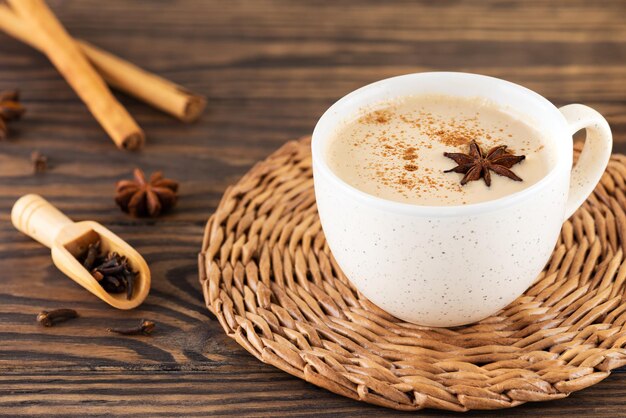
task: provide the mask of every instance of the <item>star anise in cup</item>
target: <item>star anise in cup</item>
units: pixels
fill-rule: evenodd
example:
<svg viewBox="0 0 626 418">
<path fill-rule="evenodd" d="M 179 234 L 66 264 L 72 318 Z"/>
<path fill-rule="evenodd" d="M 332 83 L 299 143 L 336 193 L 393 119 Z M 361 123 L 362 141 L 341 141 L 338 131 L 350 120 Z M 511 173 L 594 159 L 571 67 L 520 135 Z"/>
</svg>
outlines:
<svg viewBox="0 0 626 418">
<path fill-rule="evenodd" d="M 13 121 L 20 119 L 25 112 L 25 109 L 19 101 L 19 92 L 16 90 L 12 91 L 0 92 L 0 140 L 3 140 L 7 138 L 9 129 L 7 123 Z"/>
<path fill-rule="evenodd" d="M 478 180 L 482 177 L 487 186 L 491 186 L 491 171 L 499 175 L 506 177 L 515 181 L 523 181 L 509 168 L 525 159 L 524 155 L 517 156 L 512 154 L 506 150 L 507 145 L 501 145 L 491 148 L 485 155 L 476 141 L 472 141 L 469 146 L 469 154 L 444 152 L 444 156 L 452 159 L 459 165 L 443 172 L 452 172 L 465 174 L 461 181 L 461 185 L 465 185 L 470 181 L 474 181 Z"/>
<path fill-rule="evenodd" d="M 164 212 L 170 209 L 176 204 L 177 200 L 178 183 L 170 179 L 164 178 L 160 171 L 154 172 L 147 182 L 144 172 L 137 167 L 134 171 L 134 180 L 122 180 L 117 183 L 115 200 L 122 210 L 136 217 L 155 217 Z"/>
</svg>

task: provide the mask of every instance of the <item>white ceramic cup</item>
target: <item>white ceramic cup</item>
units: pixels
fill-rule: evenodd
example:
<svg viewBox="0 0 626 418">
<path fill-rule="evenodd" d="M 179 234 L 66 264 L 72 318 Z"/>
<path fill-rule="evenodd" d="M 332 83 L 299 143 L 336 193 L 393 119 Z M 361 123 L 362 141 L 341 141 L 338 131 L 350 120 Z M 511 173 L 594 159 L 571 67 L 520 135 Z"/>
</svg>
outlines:
<svg viewBox="0 0 626 418">
<path fill-rule="evenodd" d="M 526 88 L 500 79 L 467 73 L 434 72 L 404 75 L 376 82 L 348 94 L 329 108 L 317 123 L 312 138 L 312 151 L 315 191 L 320 219 L 329 246 L 342 270 L 361 293 L 380 308 L 405 321 L 428 326 L 454 326 L 475 322 L 495 313 L 518 297 L 530 286 L 547 262 L 556 243 L 562 224 L 580 206 L 596 185 L 608 163 L 612 147 L 612 136 L 607 122 L 597 111 L 580 104 L 572 104 L 559 109 L 542 96 Z M 467 97 L 481 97 L 521 115 L 553 143 L 556 156 L 554 165 L 544 178 L 522 191 L 491 201 L 461 206 L 421 206 L 385 200 L 363 192 L 342 181 L 328 166 L 326 155 L 329 141 L 340 124 L 366 106 L 403 96 L 417 94 L 438 94 Z M 573 147 L 572 134 L 586 128 L 586 142 L 576 166 L 572 169 Z"/>
</svg>

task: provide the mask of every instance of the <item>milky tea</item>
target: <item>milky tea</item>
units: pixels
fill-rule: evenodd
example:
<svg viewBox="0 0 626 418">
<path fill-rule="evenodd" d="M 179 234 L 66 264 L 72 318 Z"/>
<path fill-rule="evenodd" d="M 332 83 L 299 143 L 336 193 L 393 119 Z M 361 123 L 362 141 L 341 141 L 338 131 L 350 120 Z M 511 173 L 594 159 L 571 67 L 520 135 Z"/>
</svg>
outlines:
<svg viewBox="0 0 626 418">
<path fill-rule="evenodd" d="M 555 164 L 554 149 L 541 133 L 531 126 L 532 121 L 522 120 L 523 115 L 515 115 L 505 109 L 481 99 L 433 95 L 420 95 L 400 98 L 361 110 L 359 114 L 341 124 L 329 144 L 326 157 L 330 167 L 343 181 L 364 192 L 388 200 L 419 205 L 434 206 L 466 205 L 500 198 L 527 188 L 542 179 Z M 515 181 L 492 172 L 490 188 L 482 179 L 461 185 L 462 174 L 444 171 L 457 166 L 453 160 L 444 156 L 444 152 L 469 153 L 469 145 L 474 139 L 485 153 L 492 147 L 506 145 L 507 151 L 516 155 L 525 155 L 525 159 L 510 169 L 524 181 Z"/>
</svg>

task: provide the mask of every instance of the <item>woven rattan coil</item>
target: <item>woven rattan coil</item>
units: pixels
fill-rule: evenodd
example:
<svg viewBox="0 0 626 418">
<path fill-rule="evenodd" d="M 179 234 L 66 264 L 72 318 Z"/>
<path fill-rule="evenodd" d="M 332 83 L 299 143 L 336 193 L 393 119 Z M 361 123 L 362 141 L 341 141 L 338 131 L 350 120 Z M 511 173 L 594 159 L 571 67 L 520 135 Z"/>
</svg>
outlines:
<svg viewBox="0 0 626 418">
<path fill-rule="evenodd" d="M 214 215 L 208 221 L 199 260 L 200 280 L 207 306 L 227 333 L 255 357 L 304 380 L 346 397 L 401 410 L 435 408 L 455 411 L 506 408 L 527 402 L 558 399 L 602 381 L 613 369 L 626 364 L 626 263 L 623 256 L 626 246 L 626 156 L 613 155 L 599 186 L 574 216 L 563 225 L 561 236 L 544 271 L 524 294 L 501 312 L 474 325 L 446 329 L 422 327 L 400 321 L 379 309 L 358 293 L 339 269 L 325 241 L 316 210 L 308 139 L 289 142 L 254 168 L 226 192 Z"/>
</svg>

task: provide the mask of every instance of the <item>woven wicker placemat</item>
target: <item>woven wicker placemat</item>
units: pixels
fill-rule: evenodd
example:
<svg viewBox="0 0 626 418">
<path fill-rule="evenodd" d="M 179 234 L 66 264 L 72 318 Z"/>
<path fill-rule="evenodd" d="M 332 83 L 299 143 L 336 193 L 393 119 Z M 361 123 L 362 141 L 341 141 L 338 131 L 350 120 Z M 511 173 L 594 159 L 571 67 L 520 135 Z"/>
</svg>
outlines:
<svg viewBox="0 0 626 418">
<path fill-rule="evenodd" d="M 527 402 L 558 399 L 604 380 L 613 369 L 626 364 L 626 317 L 624 248 L 626 244 L 626 156 L 614 154 L 600 184 L 580 210 L 563 225 L 561 236 L 548 265 L 529 290 L 501 312 L 474 325 L 447 329 L 427 328 L 403 322 L 379 309 L 358 293 L 339 269 L 325 241 L 316 210 L 308 139 L 289 142 L 254 168 L 226 192 L 215 214 L 208 221 L 199 260 L 200 280 L 208 308 L 213 312 L 228 335 L 260 360 L 307 381 L 346 397 L 401 410 L 436 408 L 455 411 L 506 408 Z"/>
</svg>

